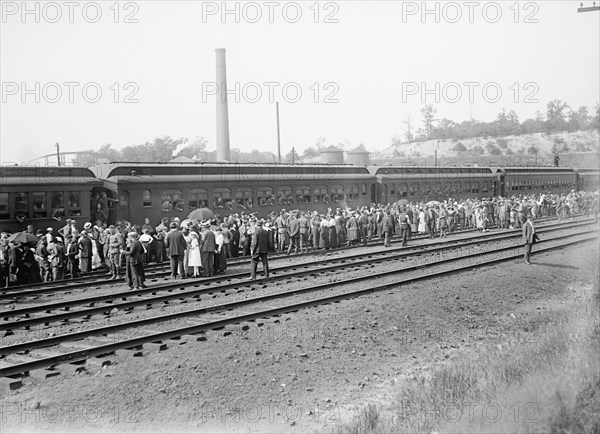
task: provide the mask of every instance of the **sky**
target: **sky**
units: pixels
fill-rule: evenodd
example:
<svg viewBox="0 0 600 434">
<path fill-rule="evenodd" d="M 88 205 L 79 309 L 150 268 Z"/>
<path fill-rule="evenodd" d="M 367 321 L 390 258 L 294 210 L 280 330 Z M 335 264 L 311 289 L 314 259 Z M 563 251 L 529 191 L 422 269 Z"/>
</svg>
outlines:
<svg viewBox="0 0 600 434">
<path fill-rule="evenodd" d="M 30 2 L 0 1 L 0 81 L 3 87 L 0 108 L 0 163 L 21 163 L 55 151 L 54 143 L 59 143 L 62 151 L 97 149 L 108 142 L 115 148 L 140 144 L 160 136 L 208 139 L 208 150 L 216 150 L 215 48 L 226 48 L 231 148 L 277 152 L 275 101 L 280 101 L 281 148 L 284 155 L 294 147 L 299 153 L 323 136 L 326 146 L 346 141 L 353 147 L 362 143 L 371 151 L 386 149 L 394 136 L 403 135 L 405 119 L 410 118 L 414 129 L 422 126 L 420 110 L 425 103 L 433 103 L 439 117 L 460 122 L 472 118 L 491 122 L 503 108 L 514 109 L 522 120 L 535 116 L 536 111 L 544 112 L 548 101 L 559 98 L 576 108 L 585 104 L 592 110 L 599 100 L 600 12 L 577 13 L 580 1 L 496 2 L 305 1 L 213 2 L 186 1 L 86 2 Z"/>
</svg>

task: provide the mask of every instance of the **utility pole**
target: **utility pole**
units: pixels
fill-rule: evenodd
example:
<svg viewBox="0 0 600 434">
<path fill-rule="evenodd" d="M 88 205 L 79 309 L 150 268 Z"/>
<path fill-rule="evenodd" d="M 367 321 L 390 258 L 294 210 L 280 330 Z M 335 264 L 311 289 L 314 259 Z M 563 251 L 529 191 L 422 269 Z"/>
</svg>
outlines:
<svg viewBox="0 0 600 434">
<path fill-rule="evenodd" d="M 55 146 L 57 149 L 56 153 L 57 157 L 58 168 L 59 167 L 61 166 L 60 155 L 60 151 L 59 144 L 58 141 L 55 145 Z"/>
<path fill-rule="evenodd" d="M 292 164 L 296 163 L 295 162 L 295 147 L 293 147 L 292 150 Z"/>
<path fill-rule="evenodd" d="M 278 157 L 278 161 L 280 165 L 281 163 L 281 157 L 280 136 L 280 131 L 279 110 L 279 102 L 276 102 L 276 112 L 277 132 L 277 141 Z"/>
</svg>

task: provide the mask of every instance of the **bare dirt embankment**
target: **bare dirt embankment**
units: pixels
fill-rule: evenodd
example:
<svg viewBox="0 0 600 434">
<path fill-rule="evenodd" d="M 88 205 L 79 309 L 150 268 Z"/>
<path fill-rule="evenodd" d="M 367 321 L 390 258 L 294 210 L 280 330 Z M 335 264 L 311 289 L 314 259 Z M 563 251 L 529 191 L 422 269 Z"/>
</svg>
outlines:
<svg viewBox="0 0 600 434">
<path fill-rule="evenodd" d="M 240 327 L 207 333 L 207 342 L 169 343 L 169 350 L 136 358 L 114 358 L 112 367 L 42 380 L 27 379 L 21 390 L 3 393 L 0 432 L 172 432 L 179 431 L 228 432 L 271 432 L 358 431 L 359 426 L 372 432 L 414 431 L 420 428 L 447 431 L 514 431 L 547 432 L 551 424 L 591 423 L 581 415 L 590 415 L 598 398 L 591 384 L 598 366 L 590 356 L 596 350 L 590 337 L 597 317 L 589 293 L 594 271 L 598 266 L 598 247 L 593 242 L 580 247 L 534 256 L 535 268 L 514 261 L 474 270 L 450 277 L 402 286 L 397 289 L 329 305 L 313 308 L 251 324 L 247 331 Z M 437 413 L 440 423 L 431 424 Z M 552 414 L 564 415 L 553 419 Z"/>
</svg>

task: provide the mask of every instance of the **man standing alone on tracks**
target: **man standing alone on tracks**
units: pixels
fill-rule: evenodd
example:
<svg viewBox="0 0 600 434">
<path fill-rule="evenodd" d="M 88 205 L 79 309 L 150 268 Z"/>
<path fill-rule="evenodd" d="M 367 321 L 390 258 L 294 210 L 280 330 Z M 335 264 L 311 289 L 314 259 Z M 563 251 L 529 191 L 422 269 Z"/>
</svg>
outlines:
<svg viewBox="0 0 600 434">
<path fill-rule="evenodd" d="M 251 249 L 251 275 L 249 280 L 256 280 L 256 275 L 257 267 L 259 260 L 262 261 L 265 278 L 269 277 L 268 257 L 269 245 L 269 235 L 263 228 L 263 221 L 259 220 L 252 236 Z"/>
<path fill-rule="evenodd" d="M 524 259 L 526 264 L 531 265 L 530 258 L 532 246 L 535 242 L 537 237 L 535 233 L 535 229 L 533 223 L 533 218 L 532 214 L 528 213 L 527 216 L 527 220 L 522 228 L 522 236 L 524 244 Z"/>
</svg>

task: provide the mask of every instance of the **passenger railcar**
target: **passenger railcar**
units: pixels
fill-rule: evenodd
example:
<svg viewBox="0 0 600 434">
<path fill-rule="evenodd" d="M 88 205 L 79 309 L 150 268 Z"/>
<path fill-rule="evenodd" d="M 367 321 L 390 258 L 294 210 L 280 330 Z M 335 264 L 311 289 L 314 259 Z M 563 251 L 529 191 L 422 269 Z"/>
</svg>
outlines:
<svg viewBox="0 0 600 434">
<path fill-rule="evenodd" d="M 597 191 L 600 187 L 600 169 L 594 168 L 587 168 L 585 169 L 577 169 L 577 182 L 578 190 L 585 191 Z"/>
<path fill-rule="evenodd" d="M 573 169 L 565 167 L 503 167 L 498 169 L 498 177 L 500 181 L 500 195 L 509 197 L 513 195 L 522 194 L 540 193 L 544 192 L 556 194 L 567 193 L 577 188 L 577 174 Z"/>
<path fill-rule="evenodd" d="M 469 197 L 479 197 L 494 196 L 498 188 L 498 180 L 494 170 L 484 167 L 453 167 L 431 166 L 385 166 L 381 167 L 372 167 L 371 171 L 376 181 L 376 193 L 377 201 L 383 203 L 392 203 L 402 199 L 427 202 L 431 200 L 443 200 L 450 197 L 454 199 L 463 199 Z"/>
<path fill-rule="evenodd" d="M 325 211 L 348 206 L 353 207 L 369 204 L 377 199 L 371 195 L 374 190 L 374 179 L 365 167 L 346 165 L 276 165 L 254 164 L 172 163 L 159 164 L 119 164 L 108 171 L 107 179 L 116 185 L 119 199 L 118 218 L 138 222 L 150 217 L 152 224 L 157 224 L 162 217 L 185 217 L 193 210 L 206 207 L 222 215 L 238 212 L 253 213 L 263 216 L 272 211 L 278 211 L 283 208 Z"/>
<path fill-rule="evenodd" d="M 92 210 L 91 201 L 94 194 L 100 194 L 103 190 L 103 182 L 96 178 L 93 172 L 88 169 L 79 167 L 37 166 L 2 166 L 0 170 L 0 230 L 14 232 L 25 230 L 30 223 L 36 228 L 52 227 L 57 229 L 65 225 L 64 219 L 68 218 L 73 219 L 82 225 L 90 219 Z"/>
</svg>

